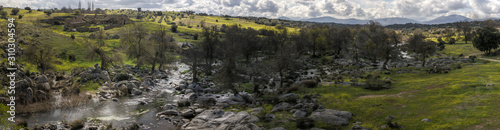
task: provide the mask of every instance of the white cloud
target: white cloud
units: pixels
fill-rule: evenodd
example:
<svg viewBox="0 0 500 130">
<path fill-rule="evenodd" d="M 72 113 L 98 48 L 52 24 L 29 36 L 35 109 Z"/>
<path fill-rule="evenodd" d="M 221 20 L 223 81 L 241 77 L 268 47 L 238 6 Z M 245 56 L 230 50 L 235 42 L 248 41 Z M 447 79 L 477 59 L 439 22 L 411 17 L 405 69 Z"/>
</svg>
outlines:
<svg viewBox="0 0 500 130">
<path fill-rule="evenodd" d="M 220 10 L 221 14 L 248 16 L 267 17 L 276 18 L 282 16 L 296 18 L 303 18 L 329 16 L 339 18 L 353 18 L 366 19 L 395 17 L 401 17 L 412 18 L 418 20 L 426 20 L 445 15 L 457 14 L 466 16 L 474 19 L 478 19 L 496 17 L 500 17 L 500 0 L 143 0 L 139 2 L 135 0 L 95 0 L 96 7 L 105 8 L 135 8 L 140 7 L 146 10 L 193 10 L 200 12 L 218 14 Z M 0 5 L 8 6 L 23 7 L 28 5 L 34 8 L 61 8 L 66 5 L 71 4 L 72 8 L 77 8 L 79 0 L 6 0 L 0 1 Z M 82 7 L 86 9 L 88 0 L 82 0 Z"/>
</svg>

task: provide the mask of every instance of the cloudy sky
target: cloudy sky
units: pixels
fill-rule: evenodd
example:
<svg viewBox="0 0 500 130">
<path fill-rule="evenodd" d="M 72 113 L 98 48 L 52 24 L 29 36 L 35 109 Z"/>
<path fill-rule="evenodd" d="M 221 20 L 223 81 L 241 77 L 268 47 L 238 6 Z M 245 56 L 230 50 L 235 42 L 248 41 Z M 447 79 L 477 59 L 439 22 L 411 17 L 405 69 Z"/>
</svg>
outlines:
<svg viewBox="0 0 500 130">
<path fill-rule="evenodd" d="M 144 10 L 167 10 L 172 11 L 193 10 L 197 12 L 209 13 L 217 15 L 218 13 L 236 16 L 260 16 L 273 18 L 284 17 L 299 19 L 317 17 L 329 16 L 337 18 L 348 18 L 369 19 L 395 17 L 400 17 L 409 18 L 422 21 L 429 20 L 437 17 L 456 14 L 465 16 L 473 19 L 500 18 L 500 0 L 95 0 L 95 6 L 100 8 L 117 9 L 135 8 L 140 7 Z M 59 8 L 71 6 L 73 8 L 77 7 L 80 0 L 1 0 L 0 5 L 11 7 L 20 7 L 29 6 L 33 8 Z M 82 7 L 87 7 L 88 0 L 82 0 Z"/>
</svg>

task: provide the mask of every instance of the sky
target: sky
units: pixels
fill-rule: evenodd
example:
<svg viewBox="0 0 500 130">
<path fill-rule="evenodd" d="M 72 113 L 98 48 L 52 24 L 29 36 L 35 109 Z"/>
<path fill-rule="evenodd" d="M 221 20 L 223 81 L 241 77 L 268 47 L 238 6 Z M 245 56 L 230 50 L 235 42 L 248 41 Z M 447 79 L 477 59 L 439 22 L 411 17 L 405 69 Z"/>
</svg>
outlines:
<svg viewBox="0 0 500 130">
<path fill-rule="evenodd" d="M 96 8 L 109 9 L 135 9 L 140 6 L 144 10 L 161 10 L 176 11 L 193 10 L 198 13 L 204 13 L 218 15 L 218 14 L 236 16 L 250 16 L 274 18 L 285 17 L 296 19 L 301 19 L 327 16 L 332 17 L 345 19 L 349 18 L 366 19 L 388 18 L 395 17 L 409 18 L 421 21 L 430 20 L 440 16 L 457 15 L 462 15 L 475 20 L 493 18 L 500 18 L 500 0 L 94 0 Z M 36 9 L 41 8 L 62 8 L 63 6 L 77 8 L 79 1 L 82 1 L 82 7 L 86 8 L 88 0 L 0 0 L 0 5 L 7 7 L 22 7 L 29 6 Z"/>
</svg>

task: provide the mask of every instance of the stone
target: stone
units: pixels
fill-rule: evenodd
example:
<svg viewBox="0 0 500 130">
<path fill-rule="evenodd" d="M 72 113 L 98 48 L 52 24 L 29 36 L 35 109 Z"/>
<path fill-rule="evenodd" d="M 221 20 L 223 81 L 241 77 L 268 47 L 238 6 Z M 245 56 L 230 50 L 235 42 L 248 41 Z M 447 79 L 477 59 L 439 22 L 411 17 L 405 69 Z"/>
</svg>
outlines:
<svg viewBox="0 0 500 130">
<path fill-rule="evenodd" d="M 138 101 L 139 103 L 139 105 L 146 105 L 149 104 L 145 101 Z"/>
<path fill-rule="evenodd" d="M 276 118 L 274 114 L 266 114 L 264 118 L 264 120 L 269 122 L 270 121 L 274 120 Z"/>
<path fill-rule="evenodd" d="M 196 117 L 195 116 L 195 111 L 192 109 L 186 109 L 180 112 L 181 116 L 185 117 L 183 118 L 188 118 L 188 119 Z"/>
<path fill-rule="evenodd" d="M 431 120 L 427 118 L 425 118 L 420 121 L 424 122 L 431 122 Z"/>
<path fill-rule="evenodd" d="M 280 103 L 273 107 L 274 108 L 270 111 L 273 113 L 279 111 L 285 111 L 291 109 L 290 107 L 292 106 L 288 103 L 286 102 L 282 102 Z"/>
<path fill-rule="evenodd" d="M 137 89 L 138 88 L 133 88 L 131 93 L 134 95 L 141 95 L 142 93 L 143 92 Z"/>
<path fill-rule="evenodd" d="M 287 130 L 285 128 L 281 127 L 277 127 L 273 128 L 268 130 Z"/>
<path fill-rule="evenodd" d="M 305 117 L 307 113 L 301 110 L 299 110 L 295 111 L 295 113 L 293 115 L 293 117 L 300 118 Z"/>
<path fill-rule="evenodd" d="M 359 125 L 354 125 L 353 128 L 352 126 L 350 130 L 372 130 L 370 128 L 366 128 Z"/>
<path fill-rule="evenodd" d="M 278 96 L 279 101 L 282 102 L 287 102 L 294 103 L 300 98 L 298 94 L 293 93 L 289 93 L 287 94 L 283 94 Z"/>
<path fill-rule="evenodd" d="M 162 107 L 165 109 L 174 109 L 177 107 L 175 105 L 171 104 L 167 104 Z"/>
<path fill-rule="evenodd" d="M 253 108 L 249 110 L 250 114 L 255 115 L 257 115 L 266 110 L 262 107 L 257 107 L 259 108 Z"/>
<path fill-rule="evenodd" d="M 176 110 L 170 109 L 171 110 L 166 110 L 158 113 L 157 112 L 156 117 L 160 117 L 161 115 L 172 116 L 178 116 L 179 114 L 180 113 Z"/>
<path fill-rule="evenodd" d="M 314 120 L 309 118 L 300 118 L 296 120 L 296 124 L 297 128 L 304 129 L 311 128 L 315 126 L 314 124 Z"/>
<path fill-rule="evenodd" d="M 116 102 L 120 101 L 116 98 L 112 98 L 112 101 Z"/>
<path fill-rule="evenodd" d="M 40 75 L 35 78 L 35 83 L 39 84 L 40 83 L 44 83 L 48 82 L 48 79 L 46 75 Z"/>
<path fill-rule="evenodd" d="M 264 130 L 264 129 L 252 123 L 247 123 L 249 124 L 236 124 L 236 126 L 232 129 L 235 130 Z"/>
<path fill-rule="evenodd" d="M 340 111 L 329 109 L 319 109 L 311 113 L 310 117 L 314 120 L 316 121 L 320 121 L 336 126 L 344 126 L 349 124 L 349 121 L 352 117 L 352 113 L 345 111 Z"/>
</svg>

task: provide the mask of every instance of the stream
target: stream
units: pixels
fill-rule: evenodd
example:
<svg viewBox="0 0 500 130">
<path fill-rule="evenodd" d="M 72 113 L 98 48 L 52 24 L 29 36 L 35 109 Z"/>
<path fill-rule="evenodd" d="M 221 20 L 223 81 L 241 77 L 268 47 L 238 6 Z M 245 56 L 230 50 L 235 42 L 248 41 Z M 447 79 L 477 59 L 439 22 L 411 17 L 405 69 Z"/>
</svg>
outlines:
<svg viewBox="0 0 500 130">
<path fill-rule="evenodd" d="M 61 121 L 65 120 L 69 122 L 80 119 L 98 119 L 104 122 L 112 123 L 113 128 L 126 127 L 133 123 L 142 124 L 146 129 L 173 128 L 171 124 L 164 120 L 157 120 L 156 113 L 162 110 L 157 110 L 157 107 L 162 106 L 169 103 L 176 104 L 175 102 L 179 97 L 173 94 L 175 86 L 170 84 L 179 84 L 183 79 L 181 73 L 182 72 L 189 69 L 189 67 L 181 63 L 176 63 L 178 70 L 169 70 L 168 79 L 156 79 L 155 85 L 150 92 L 145 92 L 141 95 L 137 96 L 127 96 L 118 98 L 119 102 L 115 102 L 110 99 L 100 102 L 98 98 L 94 98 L 88 103 L 79 107 L 64 109 L 56 109 L 46 112 L 24 114 L 17 117 L 26 120 L 29 125 L 28 127 L 32 128 L 36 125 L 55 124 L 59 124 L 58 127 L 62 129 Z M 56 93 L 55 100 L 52 105 L 57 105 L 62 99 L 61 95 Z M 149 103 L 145 105 L 140 105 L 138 101 L 145 101 Z M 138 116 L 136 113 L 142 113 Z"/>
</svg>

